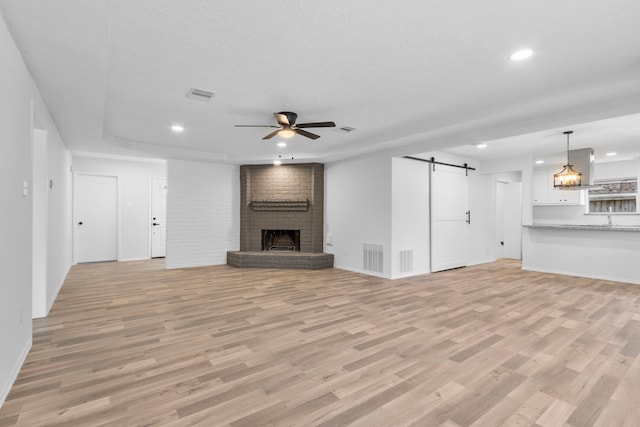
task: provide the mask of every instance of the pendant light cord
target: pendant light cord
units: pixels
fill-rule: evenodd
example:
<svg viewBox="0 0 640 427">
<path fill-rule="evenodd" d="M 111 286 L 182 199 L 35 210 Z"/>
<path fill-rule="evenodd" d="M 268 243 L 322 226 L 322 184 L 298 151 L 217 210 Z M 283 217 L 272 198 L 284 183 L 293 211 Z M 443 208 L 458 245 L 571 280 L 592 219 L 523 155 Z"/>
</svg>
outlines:
<svg viewBox="0 0 640 427">
<path fill-rule="evenodd" d="M 570 164 L 569 159 L 569 136 L 574 132 L 572 131 L 566 131 L 563 133 L 567 135 L 567 163 L 565 164 L 569 165 Z"/>
</svg>

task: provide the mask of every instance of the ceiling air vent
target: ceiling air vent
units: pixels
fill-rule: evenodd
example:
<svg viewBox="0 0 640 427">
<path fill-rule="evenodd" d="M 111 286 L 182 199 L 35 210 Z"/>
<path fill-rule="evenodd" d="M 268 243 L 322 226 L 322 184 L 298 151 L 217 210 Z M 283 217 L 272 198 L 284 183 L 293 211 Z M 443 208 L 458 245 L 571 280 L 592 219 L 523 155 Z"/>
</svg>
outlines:
<svg viewBox="0 0 640 427">
<path fill-rule="evenodd" d="M 355 128 L 348 126 L 340 126 L 342 127 L 338 127 L 335 129 L 337 132 L 344 133 L 349 133 L 355 130 Z"/>
<path fill-rule="evenodd" d="M 187 98 L 205 102 L 209 102 L 213 97 L 215 93 L 212 91 L 202 89 L 194 88 L 190 88 L 186 95 Z"/>
</svg>

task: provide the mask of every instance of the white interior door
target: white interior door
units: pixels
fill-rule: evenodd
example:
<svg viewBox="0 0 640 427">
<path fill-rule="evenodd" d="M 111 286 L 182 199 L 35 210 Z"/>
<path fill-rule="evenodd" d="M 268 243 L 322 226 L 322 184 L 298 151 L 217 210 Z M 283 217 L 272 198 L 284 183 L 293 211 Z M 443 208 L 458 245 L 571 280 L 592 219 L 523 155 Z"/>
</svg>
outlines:
<svg viewBox="0 0 640 427">
<path fill-rule="evenodd" d="M 151 209 L 151 258 L 164 257 L 166 252 L 166 215 L 167 193 L 167 182 L 166 178 L 152 178 Z"/>
<path fill-rule="evenodd" d="M 470 212 L 468 212 L 468 180 L 465 169 L 436 165 L 435 172 L 431 167 L 430 192 L 431 218 L 431 271 L 435 272 L 465 266 L 467 262 L 468 219 L 470 220 Z"/>
<path fill-rule="evenodd" d="M 118 211 L 118 193 L 117 176 L 106 176 L 82 174 L 76 174 L 74 181 L 74 258 L 77 263 L 88 262 L 113 261 L 117 259 Z"/>
<path fill-rule="evenodd" d="M 503 185 L 503 199 L 504 213 L 503 218 L 504 230 L 503 234 L 504 244 L 503 258 L 522 259 L 522 213 L 521 190 L 521 183 L 509 183 Z"/>
</svg>

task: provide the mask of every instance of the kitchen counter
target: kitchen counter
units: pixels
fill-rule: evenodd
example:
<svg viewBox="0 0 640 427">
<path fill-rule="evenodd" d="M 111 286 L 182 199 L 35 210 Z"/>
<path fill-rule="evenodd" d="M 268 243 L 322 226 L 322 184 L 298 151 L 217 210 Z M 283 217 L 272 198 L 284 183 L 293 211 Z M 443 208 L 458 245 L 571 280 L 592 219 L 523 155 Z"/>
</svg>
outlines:
<svg viewBox="0 0 640 427">
<path fill-rule="evenodd" d="M 626 225 L 548 224 L 537 223 L 523 226 L 523 250 L 522 269 L 529 270 L 640 284 L 640 230 L 640 226 Z"/>
<path fill-rule="evenodd" d="M 533 228 L 555 229 L 568 230 L 611 231 L 623 231 L 640 232 L 640 225 L 629 225 L 585 224 L 546 224 L 536 223 L 538 224 L 524 225 L 524 227 Z"/>
</svg>

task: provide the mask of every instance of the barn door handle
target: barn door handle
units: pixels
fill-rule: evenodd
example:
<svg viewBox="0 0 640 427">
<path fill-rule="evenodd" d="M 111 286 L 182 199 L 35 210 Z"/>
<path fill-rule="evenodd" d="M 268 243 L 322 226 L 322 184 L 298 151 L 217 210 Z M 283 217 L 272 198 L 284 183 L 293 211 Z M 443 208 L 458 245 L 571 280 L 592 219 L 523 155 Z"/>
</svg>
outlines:
<svg viewBox="0 0 640 427">
<path fill-rule="evenodd" d="M 471 222 L 470 210 L 469 210 L 465 212 L 466 216 L 467 216 L 466 223 L 468 224 L 472 223 Z"/>
</svg>

